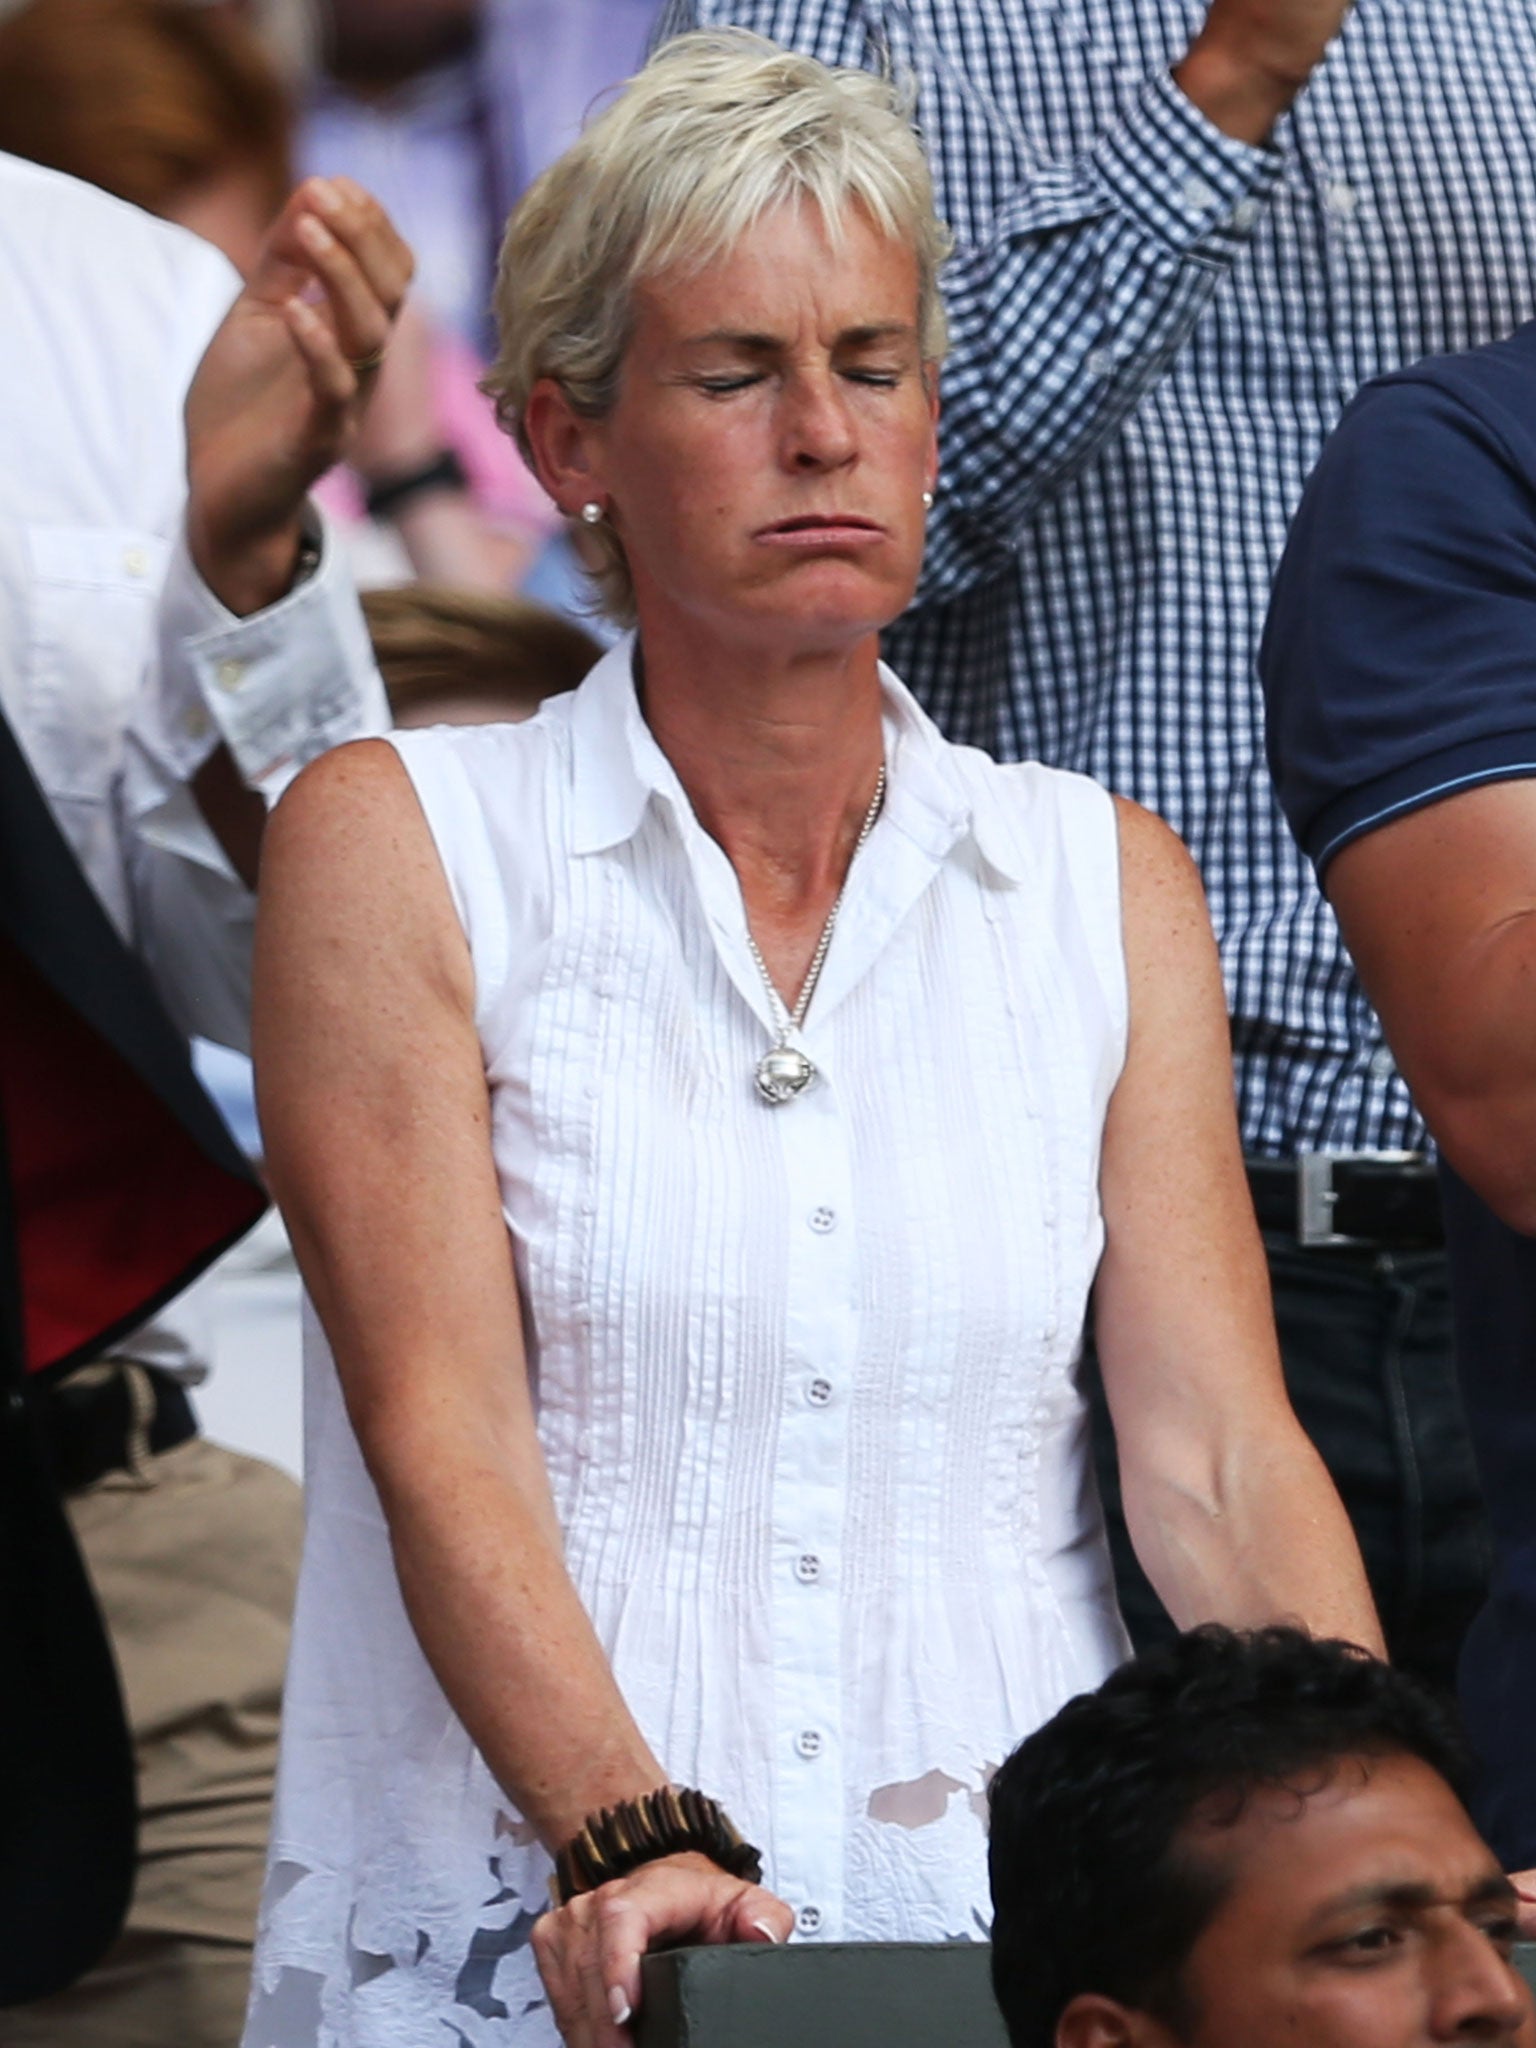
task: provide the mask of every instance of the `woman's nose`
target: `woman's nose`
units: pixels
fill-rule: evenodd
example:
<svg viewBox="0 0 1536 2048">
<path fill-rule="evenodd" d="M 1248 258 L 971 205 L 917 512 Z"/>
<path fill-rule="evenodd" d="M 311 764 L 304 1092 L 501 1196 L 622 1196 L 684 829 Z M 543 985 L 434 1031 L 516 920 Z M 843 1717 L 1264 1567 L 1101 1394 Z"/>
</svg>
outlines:
<svg viewBox="0 0 1536 2048">
<path fill-rule="evenodd" d="M 832 377 L 801 376 L 787 384 L 783 396 L 783 446 L 787 466 L 799 469 L 828 469 L 843 466 L 854 457 L 857 446 L 855 423 L 845 397 Z"/>
</svg>

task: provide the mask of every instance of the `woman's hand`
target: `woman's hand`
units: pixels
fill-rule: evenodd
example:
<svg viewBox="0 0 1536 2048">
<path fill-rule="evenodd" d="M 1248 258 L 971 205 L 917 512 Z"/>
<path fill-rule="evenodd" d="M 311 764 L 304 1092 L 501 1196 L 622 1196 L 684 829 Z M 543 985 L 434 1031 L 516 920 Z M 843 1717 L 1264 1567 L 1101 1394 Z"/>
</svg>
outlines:
<svg viewBox="0 0 1536 2048">
<path fill-rule="evenodd" d="M 790 1907 L 767 1890 L 729 1875 L 702 1854 L 690 1852 L 659 1859 L 586 1893 L 539 1919 L 531 1940 L 558 2025 L 568 2048 L 625 2048 L 627 2023 L 640 2000 L 640 1960 L 650 1948 L 680 1944 L 775 1943 L 786 1941 L 793 1925 Z"/>
</svg>

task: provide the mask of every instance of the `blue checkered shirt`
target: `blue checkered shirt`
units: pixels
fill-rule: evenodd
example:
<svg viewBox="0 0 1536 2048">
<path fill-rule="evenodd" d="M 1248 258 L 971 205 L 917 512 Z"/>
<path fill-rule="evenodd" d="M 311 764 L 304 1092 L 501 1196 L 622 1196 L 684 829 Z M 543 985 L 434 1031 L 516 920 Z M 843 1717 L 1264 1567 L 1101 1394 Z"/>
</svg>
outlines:
<svg viewBox="0 0 1536 2048">
<path fill-rule="evenodd" d="M 1224 959 L 1244 1142 L 1255 1153 L 1419 1145 L 1424 1135 L 1324 903 L 1278 812 L 1265 763 L 1254 653 L 1286 524 L 1326 435 L 1361 381 L 1417 357 L 1487 342 L 1536 312 L 1536 0 L 1360 0 L 1340 39 L 1266 150 L 1226 139 L 1187 102 L 1169 77 L 1205 10 L 1173 0 L 673 0 L 660 32 L 736 22 L 834 63 L 894 68 L 914 79 L 941 210 L 959 241 L 944 283 L 954 348 L 944 376 L 943 471 L 918 602 L 887 636 L 887 655 L 953 739 L 1082 771 L 1160 811 L 1183 835 L 1203 870 Z"/>
</svg>

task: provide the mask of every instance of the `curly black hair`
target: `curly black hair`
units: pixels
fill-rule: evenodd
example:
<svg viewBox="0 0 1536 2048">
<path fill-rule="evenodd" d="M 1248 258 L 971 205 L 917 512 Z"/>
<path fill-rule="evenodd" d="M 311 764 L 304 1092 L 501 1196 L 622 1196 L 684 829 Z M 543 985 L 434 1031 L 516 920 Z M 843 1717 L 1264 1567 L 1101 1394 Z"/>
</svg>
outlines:
<svg viewBox="0 0 1536 2048">
<path fill-rule="evenodd" d="M 1221 1818 L 1236 1822 L 1250 1793 L 1265 1786 L 1305 1784 L 1347 1756 L 1405 1754 L 1422 1759 L 1465 1798 L 1469 1762 L 1452 1712 L 1418 1683 L 1348 1643 L 1315 1639 L 1287 1626 L 1240 1634 L 1211 1624 L 1144 1653 L 1114 1672 L 1096 1692 L 1077 1697 L 1014 1751 L 992 1780 L 989 1863 L 994 1905 L 992 1982 L 1014 2048 L 1052 2048 L 1058 2019 L 1075 1995 L 1093 1991 L 1154 2015 L 1177 2034 L 1187 2034 L 1193 2018 L 1180 1980 L 1189 1951 L 1222 1897 L 1223 1879 L 1214 1859 L 1198 1857 L 1180 1843 L 1186 1824 L 1210 1799 L 1230 1796 Z"/>
</svg>

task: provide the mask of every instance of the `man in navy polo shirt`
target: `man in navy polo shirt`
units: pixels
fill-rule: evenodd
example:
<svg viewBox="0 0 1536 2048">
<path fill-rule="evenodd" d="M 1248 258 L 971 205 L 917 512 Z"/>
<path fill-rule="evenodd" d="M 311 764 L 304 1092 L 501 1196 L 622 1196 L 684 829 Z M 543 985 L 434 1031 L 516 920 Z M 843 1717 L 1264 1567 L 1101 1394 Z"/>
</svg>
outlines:
<svg viewBox="0 0 1536 2048">
<path fill-rule="evenodd" d="M 1536 322 L 1487 348 L 1425 361 L 1365 386 L 1339 425 L 1308 485 L 1279 571 L 1261 654 L 1271 766 L 1291 828 L 1314 864 L 1401 1069 L 1440 1146 L 1462 1387 L 1497 1545 L 1492 1595 L 1466 1641 L 1461 1667 L 1462 1707 L 1483 1768 L 1479 1821 L 1508 1867 L 1536 1866 L 1536 1226 Z"/>
</svg>

